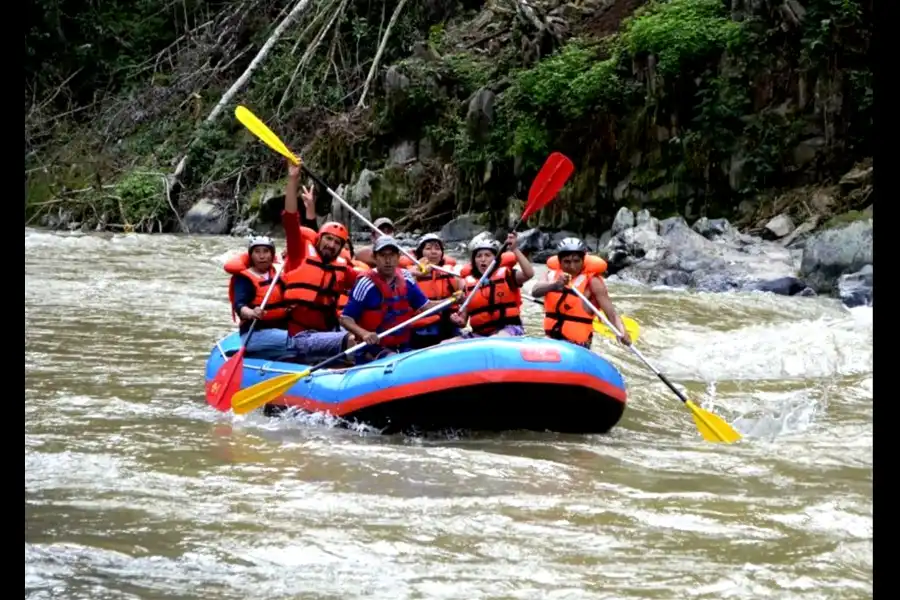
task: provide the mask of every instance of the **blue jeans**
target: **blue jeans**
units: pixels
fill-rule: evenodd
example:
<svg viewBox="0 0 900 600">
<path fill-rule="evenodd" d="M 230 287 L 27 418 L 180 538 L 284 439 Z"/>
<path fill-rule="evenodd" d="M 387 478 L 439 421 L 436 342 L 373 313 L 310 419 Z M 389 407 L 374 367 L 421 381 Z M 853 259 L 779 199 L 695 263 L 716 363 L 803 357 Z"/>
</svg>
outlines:
<svg viewBox="0 0 900 600">
<path fill-rule="evenodd" d="M 287 347 L 288 335 L 286 329 L 279 329 L 272 328 L 268 329 L 254 330 L 249 339 L 245 353 L 248 358 L 256 358 L 268 360 L 278 360 L 283 358 L 288 354 Z M 242 340 L 247 336 L 242 335 Z"/>
</svg>

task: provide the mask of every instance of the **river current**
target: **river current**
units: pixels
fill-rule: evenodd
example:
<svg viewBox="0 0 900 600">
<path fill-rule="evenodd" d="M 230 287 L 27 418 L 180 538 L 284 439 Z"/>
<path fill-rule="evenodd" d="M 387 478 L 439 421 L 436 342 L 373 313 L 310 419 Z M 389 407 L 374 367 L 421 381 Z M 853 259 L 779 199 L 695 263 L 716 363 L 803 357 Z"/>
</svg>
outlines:
<svg viewBox="0 0 900 600">
<path fill-rule="evenodd" d="M 706 408 L 722 416 L 746 437 L 732 447 L 702 442 L 687 409 L 632 355 L 612 341 L 596 340 L 593 349 L 615 363 L 627 380 L 630 407 L 610 435 L 582 436 L 543 433 L 412 438 L 337 427 L 326 419 L 310 416 L 274 419 L 218 413 L 203 398 L 203 365 L 216 339 L 232 330 L 222 260 L 242 243 L 231 237 L 64 234 L 25 229 L 25 597 L 80 599 L 508 599 L 743 598 L 862 599 L 872 595 L 872 458 L 873 360 L 871 308 L 846 309 L 830 298 L 789 298 L 757 293 L 707 294 L 610 283 L 616 308 L 642 325 L 637 345 L 652 363 Z M 525 303 L 529 334 L 540 334 L 540 307 Z"/>
</svg>

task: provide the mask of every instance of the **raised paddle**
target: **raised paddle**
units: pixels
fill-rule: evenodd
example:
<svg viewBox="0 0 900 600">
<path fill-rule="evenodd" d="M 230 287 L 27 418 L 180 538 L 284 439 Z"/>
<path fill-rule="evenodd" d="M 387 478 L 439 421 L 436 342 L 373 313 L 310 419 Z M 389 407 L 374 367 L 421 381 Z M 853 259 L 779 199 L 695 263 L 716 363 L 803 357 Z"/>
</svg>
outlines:
<svg viewBox="0 0 900 600">
<path fill-rule="evenodd" d="M 513 234 L 525 220 L 552 201 L 574 171 L 574 165 L 569 158 L 558 152 L 553 152 L 547 159 L 535 178 L 529 190 L 528 200 L 522 214 L 511 230 Z M 465 310 L 477 291 L 481 288 L 491 275 L 500 258 L 508 246 L 505 241 L 497 254 L 461 307 L 460 311 Z"/>
<path fill-rule="evenodd" d="M 206 398 L 208 403 L 218 410 L 226 412 L 230 409 L 232 396 L 239 390 L 241 383 L 241 376 L 243 369 L 243 359 L 247 345 L 253 333 L 258 319 L 254 319 L 251 324 L 239 350 L 223 364 L 217 373 L 207 392 Z M 276 272 L 260 306 L 264 310 L 284 267 L 284 262 L 278 264 Z"/>
<path fill-rule="evenodd" d="M 664 384 L 670 388 L 691 411 L 696 425 L 701 435 L 706 441 L 732 443 L 741 439 L 740 434 L 729 425 L 720 417 L 697 406 L 681 392 L 659 371 L 647 360 L 639 350 L 632 345 L 627 346 Z M 611 323 L 605 314 L 588 301 L 582 293 L 574 287 L 568 288 L 591 308 L 607 327 L 618 333 L 618 329 Z"/>
<path fill-rule="evenodd" d="M 278 136 L 246 107 L 240 105 L 235 108 L 235 117 L 250 131 L 271 148 L 289 160 L 294 164 L 300 166 L 316 183 L 325 188 L 332 197 L 337 200 L 350 212 L 375 232 L 381 234 L 380 230 L 372 223 L 357 211 L 330 187 L 315 173 L 309 169 L 301 159 L 291 152 Z M 416 264 L 423 273 L 426 269 L 412 254 L 401 248 L 401 252 Z M 456 276 L 456 274 L 449 270 L 441 267 L 432 265 L 432 269 Z"/>
<path fill-rule="evenodd" d="M 640 328 L 637 322 L 628 317 L 622 316 L 622 320 L 629 335 L 632 341 L 636 341 L 640 333 Z M 617 334 L 606 326 L 596 317 L 593 322 L 593 328 L 596 333 L 613 340 L 617 340 Z M 522 293 L 522 297 L 543 307 L 543 301 L 530 295 Z"/>
<path fill-rule="evenodd" d="M 312 373 L 333 364 L 345 356 L 358 351 L 370 344 L 362 342 L 340 353 L 301 372 L 281 375 L 239 391 L 235 394 L 231 404 L 231 408 L 235 414 L 244 414 L 277 399 L 295 384 Z M 421 319 L 444 309 L 458 301 L 458 297 L 451 297 L 378 335 L 379 339 L 388 336 Z"/>
</svg>

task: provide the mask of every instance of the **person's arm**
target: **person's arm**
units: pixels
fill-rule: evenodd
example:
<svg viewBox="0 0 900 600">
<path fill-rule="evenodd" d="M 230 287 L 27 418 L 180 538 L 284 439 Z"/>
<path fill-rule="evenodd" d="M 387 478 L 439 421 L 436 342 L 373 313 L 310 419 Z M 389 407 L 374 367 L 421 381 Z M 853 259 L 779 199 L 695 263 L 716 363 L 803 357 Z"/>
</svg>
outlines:
<svg viewBox="0 0 900 600">
<path fill-rule="evenodd" d="M 515 254 L 520 270 L 515 270 L 515 276 L 514 280 L 510 280 L 510 284 L 513 289 L 520 288 L 523 284 L 531 279 L 534 275 L 534 269 L 530 262 L 518 247 L 516 234 L 511 232 L 508 236 L 507 241 L 510 250 Z"/>
<path fill-rule="evenodd" d="M 303 261 L 305 257 L 305 246 L 302 241 L 300 229 L 300 220 L 298 210 L 298 199 L 297 195 L 299 184 L 300 167 L 289 164 L 289 174 L 286 186 L 284 211 L 282 213 L 282 224 L 285 232 L 287 255 L 287 262 L 294 268 L 298 267 Z"/>
<path fill-rule="evenodd" d="M 319 226 L 317 216 L 315 210 L 315 187 L 311 185 L 309 188 L 304 186 L 302 196 L 303 203 L 305 208 L 304 212 L 301 216 L 300 223 L 302 227 L 317 231 Z"/>
<path fill-rule="evenodd" d="M 357 324 L 357 320 L 361 317 L 363 311 L 369 306 L 376 303 L 376 299 L 380 304 L 380 293 L 370 279 L 362 278 L 357 281 L 352 290 L 340 318 L 340 324 L 358 339 L 370 344 L 377 344 L 379 340 L 377 334 L 364 329 Z"/>
<path fill-rule="evenodd" d="M 233 308 L 236 314 L 243 320 L 250 320 L 261 316 L 261 311 L 257 312 L 251 305 L 256 297 L 256 291 L 254 285 L 245 276 L 236 274 L 232 276 L 234 296 Z"/>
<path fill-rule="evenodd" d="M 618 338 L 620 342 L 627 345 L 631 345 L 631 340 L 629 335 L 609 296 L 606 285 L 601 276 L 596 276 L 591 278 L 590 283 L 590 290 L 597 307 L 604 312 L 609 319 L 623 335 Z"/>
<path fill-rule="evenodd" d="M 562 291 L 567 282 L 567 277 L 564 276 L 554 280 L 551 280 L 552 272 L 548 271 L 544 281 L 534 284 L 531 291 L 531 295 L 536 298 L 540 298 L 552 291 Z"/>
</svg>

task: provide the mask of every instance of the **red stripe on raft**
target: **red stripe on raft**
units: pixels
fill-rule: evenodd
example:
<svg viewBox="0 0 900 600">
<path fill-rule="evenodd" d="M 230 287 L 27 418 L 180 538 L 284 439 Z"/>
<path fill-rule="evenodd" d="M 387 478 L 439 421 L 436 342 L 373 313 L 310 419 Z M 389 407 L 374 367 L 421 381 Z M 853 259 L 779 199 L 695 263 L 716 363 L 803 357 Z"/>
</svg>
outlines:
<svg viewBox="0 0 900 600">
<path fill-rule="evenodd" d="M 284 396 L 271 404 L 291 406 L 310 412 L 327 412 L 335 416 L 340 417 L 377 404 L 449 389 L 453 388 L 492 383 L 550 383 L 562 385 L 572 385 L 590 388 L 624 404 L 626 400 L 626 391 L 592 375 L 578 373 L 522 369 L 483 371 L 453 375 L 406 384 L 372 392 L 341 403 L 332 403 L 322 402 L 298 396 Z"/>
</svg>

